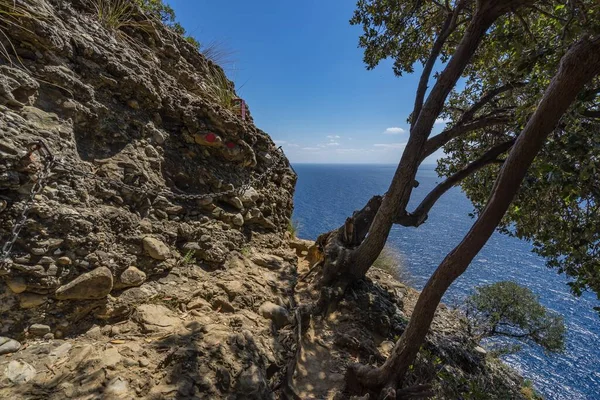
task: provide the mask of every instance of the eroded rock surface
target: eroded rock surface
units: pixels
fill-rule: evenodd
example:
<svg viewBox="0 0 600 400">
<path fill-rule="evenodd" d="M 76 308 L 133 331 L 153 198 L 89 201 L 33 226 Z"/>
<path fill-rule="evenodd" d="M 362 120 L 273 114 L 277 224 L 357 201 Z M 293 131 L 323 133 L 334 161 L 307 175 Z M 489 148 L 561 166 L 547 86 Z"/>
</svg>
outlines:
<svg viewBox="0 0 600 400">
<path fill-rule="evenodd" d="M 269 301 L 277 304 L 291 296 L 295 259 L 282 240 L 290 219 L 296 176 L 269 136 L 255 126 L 249 111 L 243 119 L 238 110 L 215 96 L 213 75 L 224 73 L 189 44 L 159 23 L 145 24 L 143 15 L 132 16 L 138 22 L 116 31 L 101 24 L 91 2 L 76 0 L 19 1 L 35 18 L 22 18 L 7 30 L 2 16 L 0 41 L 13 59 L 0 66 L 0 244 L 4 244 L 27 203 L 33 186 L 40 182 L 23 228 L 13 247 L 8 266 L 0 268 L 0 398 L 54 399 L 75 398 L 202 398 L 234 398 L 244 391 L 259 399 L 277 385 L 288 356 L 285 327 L 275 334 L 269 321 L 259 314 L 260 305 Z M 249 259 L 258 254 L 277 257 L 277 270 L 256 265 Z M 35 146 L 42 139 L 56 159 L 49 169 L 45 151 Z M 229 91 L 234 85 L 225 79 Z"/>
</svg>

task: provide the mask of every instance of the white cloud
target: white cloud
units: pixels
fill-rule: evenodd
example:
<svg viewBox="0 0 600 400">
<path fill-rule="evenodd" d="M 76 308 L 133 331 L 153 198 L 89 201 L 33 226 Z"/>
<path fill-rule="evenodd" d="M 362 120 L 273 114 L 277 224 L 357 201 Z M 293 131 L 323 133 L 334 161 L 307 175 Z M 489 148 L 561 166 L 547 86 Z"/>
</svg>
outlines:
<svg viewBox="0 0 600 400">
<path fill-rule="evenodd" d="M 287 143 L 287 141 L 279 140 L 274 140 L 274 143 L 278 145 L 282 145 Z"/>
<path fill-rule="evenodd" d="M 288 143 L 286 147 L 291 147 L 295 148 L 299 147 L 299 145 L 294 143 L 290 143 L 289 145 Z"/>
<path fill-rule="evenodd" d="M 402 143 L 398 143 L 378 144 L 374 144 L 373 146 L 375 147 L 387 149 L 400 149 L 405 147 L 406 146 L 406 142 Z"/>
<path fill-rule="evenodd" d="M 439 118 L 435 120 L 435 124 L 447 124 L 451 122 L 451 120 L 447 118 Z"/>
<path fill-rule="evenodd" d="M 406 133 L 406 130 L 402 128 L 398 127 L 389 127 L 382 133 L 386 134 L 393 135 Z"/>
<path fill-rule="evenodd" d="M 331 140 L 335 139 L 339 139 L 342 137 L 338 135 L 328 135 L 327 138 Z"/>
<path fill-rule="evenodd" d="M 337 146 L 341 145 L 337 142 L 331 142 L 326 145 L 328 146 Z"/>
<path fill-rule="evenodd" d="M 317 147 L 304 147 L 300 150 L 309 151 L 318 151 L 322 149 L 318 147 Z"/>
</svg>

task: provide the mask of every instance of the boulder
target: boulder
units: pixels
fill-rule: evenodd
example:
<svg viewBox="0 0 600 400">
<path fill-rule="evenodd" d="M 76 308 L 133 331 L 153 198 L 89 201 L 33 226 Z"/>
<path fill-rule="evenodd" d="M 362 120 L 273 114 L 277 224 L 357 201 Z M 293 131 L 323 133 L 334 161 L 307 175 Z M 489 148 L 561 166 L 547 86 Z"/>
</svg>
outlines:
<svg viewBox="0 0 600 400">
<path fill-rule="evenodd" d="M 244 225 L 244 220 L 243 216 L 239 213 L 237 214 L 235 214 L 232 219 L 232 224 L 235 226 L 240 227 Z"/>
<path fill-rule="evenodd" d="M 159 240 L 155 238 L 147 236 L 143 240 L 143 246 L 145 251 L 153 258 L 159 260 L 166 260 L 170 255 L 170 249 L 166 244 Z"/>
<path fill-rule="evenodd" d="M 113 287 L 113 277 L 111 271 L 106 267 L 99 267 L 92 271 L 83 274 L 67 284 L 58 288 L 55 293 L 55 297 L 59 300 L 77 300 L 100 299 L 105 297 L 109 294 Z"/>
</svg>

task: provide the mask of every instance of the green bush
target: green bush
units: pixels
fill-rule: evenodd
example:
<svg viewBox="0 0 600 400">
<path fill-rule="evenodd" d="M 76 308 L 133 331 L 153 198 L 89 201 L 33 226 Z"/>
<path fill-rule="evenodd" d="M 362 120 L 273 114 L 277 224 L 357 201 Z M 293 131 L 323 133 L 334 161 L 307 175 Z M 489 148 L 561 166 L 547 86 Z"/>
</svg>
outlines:
<svg viewBox="0 0 600 400">
<path fill-rule="evenodd" d="M 488 285 L 477 287 L 472 295 L 467 298 L 465 310 L 467 316 L 468 328 L 475 338 L 479 340 L 483 338 L 505 336 L 521 341 L 534 343 L 539 345 L 548 351 L 557 352 L 564 350 L 565 334 L 565 328 L 562 316 L 550 311 L 540 304 L 538 297 L 529 289 L 509 280 Z"/>
</svg>

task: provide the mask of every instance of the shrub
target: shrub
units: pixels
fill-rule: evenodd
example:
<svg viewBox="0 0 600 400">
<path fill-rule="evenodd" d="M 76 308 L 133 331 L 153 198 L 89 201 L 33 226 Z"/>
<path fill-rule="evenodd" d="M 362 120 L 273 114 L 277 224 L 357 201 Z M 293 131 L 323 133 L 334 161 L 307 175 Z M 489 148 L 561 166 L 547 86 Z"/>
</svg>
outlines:
<svg viewBox="0 0 600 400">
<path fill-rule="evenodd" d="M 547 351 L 558 352 L 564 350 L 565 328 L 562 316 L 550 311 L 540 304 L 538 297 L 529 289 L 509 280 L 488 285 L 477 287 L 472 295 L 466 299 L 466 312 L 469 330 L 478 341 L 483 338 L 504 336 L 525 342 L 530 342 L 540 345 Z"/>
</svg>

